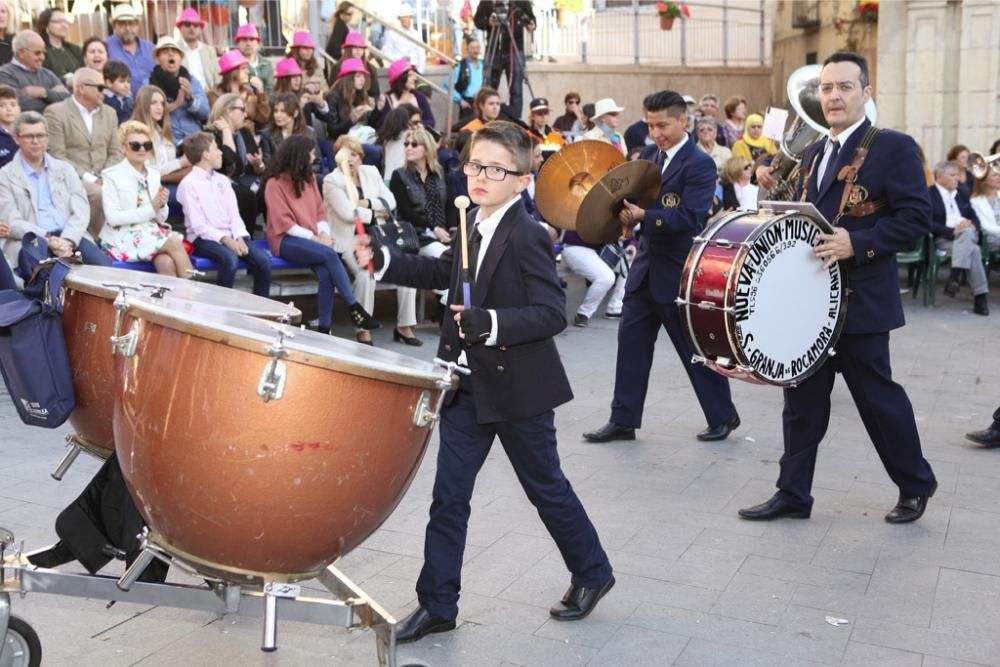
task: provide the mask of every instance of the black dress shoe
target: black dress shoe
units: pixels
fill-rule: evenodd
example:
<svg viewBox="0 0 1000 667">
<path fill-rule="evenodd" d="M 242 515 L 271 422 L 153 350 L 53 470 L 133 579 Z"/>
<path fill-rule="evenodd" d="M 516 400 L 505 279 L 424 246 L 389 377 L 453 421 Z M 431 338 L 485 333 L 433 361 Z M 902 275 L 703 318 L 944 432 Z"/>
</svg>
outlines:
<svg viewBox="0 0 1000 667">
<path fill-rule="evenodd" d="M 949 276 L 949 278 L 947 279 L 943 290 L 945 294 L 951 297 L 955 297 L 959 291 L 959 286 L 957 276 Z"/>
<path fill-rule="evenodd" d="M 779 494 L 775 494 L 772 498 L 760 504 L 747 508 L 741 509 L 737 512 L 742 519 L 750 520 L 766 521 L 781 518 L 789 518 L 806 519 L 810 517 L 811 508 L 793 504 L 782 499 Z"/>
<path fill-rule="evenodd" d="M 610 421 L 599 429 L 589 432 L 583 434 L 584 439 L 590 442 L 601 443 L 617 440 L 635 440 L 635 429 L 630 427 L 625 427 Z"/>
<path fill-rule="evenodd" d="M 415 336 L 405 336 L 397 329 L 393 329 L 393 338 L 394 342 L 402 342 L 409 346 L 421 346 L 423 345 L 422 341 Z"/>
<path fill-rule="evenodd" d="M 396 624 L 396 643 L 408 643 L 416 641 L 429 634 L 449 631 L 455 629 L 457 623 L 453 620 L 448 620 L 432 615 L 420 605 L 419 607 L 401 621 Z"/>
<path fill-rule="evenodd" d="M 561 621 L 570 621 L 581 620 L 590 614 L 602 597 L 608 593 L 615 584 L 615 579 L 612 575 L 603 585 L 597 588 L 589 588 L 574 586 L 570 587 L 559 603 L 550 609 L 550 615 L 553 619 Z"/>
<path fill-rule="evenodd" d="M 924 514 L 929 498 L 933 496 L 937 488 L 937 483 L 935 480 L 927 495 L 911 497 L 904 497 L 901 495 L 897 504 L 885 517 L 885 522 L 896 524 L 914 522 Z"/>
<path fill-rule="evenodd" d="M 741 423 L 739 416 L 735 415 L 732 419 L 725 423 L 713 427 L 709 427 L 696 435 L 696 438 L 701 441 L 717 441 L 726 439 L 732 431 L 739 427 Z"/>
<path fill-rule="evenodd" d="M 989 448 L 996 447 L 1000 447 L 1000 426 L 995 421 L 990 427 L 984 430 L 967 433 L 966 438 L 971 441 Z"/>
<path fill-rule="evenodd" d="M 974 303 L 973 312 L 978 315 L 988 316 L 990 313 L 986 294 L 974 295 Z"/>
</svg>

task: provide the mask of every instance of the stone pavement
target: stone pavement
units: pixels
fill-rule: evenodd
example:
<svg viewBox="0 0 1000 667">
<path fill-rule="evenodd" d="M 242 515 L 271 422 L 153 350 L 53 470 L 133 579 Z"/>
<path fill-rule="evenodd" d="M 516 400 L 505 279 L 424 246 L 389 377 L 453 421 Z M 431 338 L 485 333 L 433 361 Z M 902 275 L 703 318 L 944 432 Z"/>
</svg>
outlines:
<svg viewBox="0 0 1000 667">
<path fill-rule="evenodd" d="M 555 548 L 520 489 L 500 446 L 495 448 L 478 479 L 469 534 L 458 630 L 399 648 L 400 663 L 452 666 L 668 665 L 852 666 L 952 667 L 1000 663 L 1000 451 L 979 450 L 963 439 L 965 431 L 985 427 L 1000 399 L 1000 310 L 987 319 L 970 314 L 971 298 L 939 298 L 939 308 L 928 311 L 904 296 L 909 325 L 892 335 L 894 370 L 913 402 L 927 456 L 941 485 L 924 518 L 915 524 L 889 527 L 882 518 L 897 496 L 871 446 L 842 381 L 835 388 L 832 424 L 819 456 L 812 519 L 750 524 L 737 518 L 735 510 L 771 496 L 781 449 L 781 391 L 738 383 L 732 386 L 744 425 L 726 442 L 705 445 L 693 437 L 705 424 L 667 336 L 658 345 L 644 427 L 634 443 L 586 445 L 579 434 L 606 421 L 613 382 L 616 322 L 596 318 L 588 329 L 568 328 L 558 341 L 577 399 L 556 411 L 565 471 L 587 507 L 615 567 L 618 584 L 588 620 L 567 625 L 549 620 L 547 609 L 562 595 L 570 580 Z M 152 607 L 32 594 L 12 604 L 41 634 L 46 665 L 364 665 L 376 664 L 373 634 L 294 623 L 280 624 L 278 652 L 261 654 L 259 621 Z M 95 462 L 81 458 L 60 484 L 48 476 L 62 455 L 62 434 L 23 427 L 6 399 L 0 400 L 0 525 L 13 529 L 32 550 L 54 540 L 53 521 L 97 469 Z M 381 529 L 338 565 L 400 619 L 413 608 L 436 451 L 436 435 L 419 473 L 401 505 Z M 422 328 L 421 358 L 433 357 L 433 329 Z M 582 296 L 582 283 L 570 277 L 570 316 Z M 387 328 L 376 333 L 376 344 L 398 351 Z M 826 616 L 849 620 L 835 628 Z"/>
</svg>

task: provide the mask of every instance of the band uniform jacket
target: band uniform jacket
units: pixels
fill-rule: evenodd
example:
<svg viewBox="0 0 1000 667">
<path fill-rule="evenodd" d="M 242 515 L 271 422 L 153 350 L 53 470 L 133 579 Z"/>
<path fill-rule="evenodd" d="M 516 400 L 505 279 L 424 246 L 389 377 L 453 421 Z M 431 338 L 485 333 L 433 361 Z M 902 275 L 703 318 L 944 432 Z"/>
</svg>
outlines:
<svg viewBox="0 0 1000 667">
<path fill-rule="evenodd" d="M 886 204 L 871 214 L 860 217 L 843 216 L 838 224 L 850 233 L 854 256 L 840 264 L 847 268 L 849 291 L 844 334 L 882 333 L 903 326 L 905 321 L 898 285 L 896 253 L 910 249 L 920 237 L 930 232 L 930 209 L 926 183 L 917 145 L 909 135 L 882 128 L 871 146 L 865 161 L 858 173 L 851 200 L 860 203 L 883 200 Z M 809 178 L 806 201 L 811 202 L 832 223 L 837 216 L 845 183 L 835 176 L 853 161 L 856 149 L 871 124 L 867 118 L 851 135 L 839 151 L 834 169 L 834 178 L 825 189 L 818 191 L 818 173 L 825 141 L 816 141 L 805 150 L 795 201 L 800 199 L 804 179 L 815 159 L 815 165 Z"/>
<path fill-rule="evenodd" d="M 661 186 L 656 203 L 646 210 L 639 237 L 637 253 L 630 269 L 626 285 L 626 295 L 637 290 L 648 277 L 650 294 L 656 303 L 673 303 L 677 297 L 682 271 L 692 245 L 692 238 L 703 230 L 707 215 L 713 204 L 717 174 L 714 161 L 696 146 L 695 142 L 689 139 L 668 164 L 661 176 Z M 654 144 L 643 149 L 638 157 L 654 162 L 658 148 Z"/>
<path fill-rule="evenodd" d="M 545 230 L 529 215 L 519 200 L 508 209 L 498 226 L 485 253 L 471 292 L 472 306 L 496 311 L 498 337 L 496 346 L 477 345 L 465 348 L 450 310 L 444 318 L 438 352 L 439 358 L 455 362 L 464 348 L 472 375 L 460 377 L 460 382 L 471 382 L 478 423 L 485 424 L 537 416 L 572 399 L 572 392 L 553 337 L 566 328 L 565 296 L 558 279 L 551 242 Z M 425 289 L 449 289 L 449 304 L 462 302 L 460 251 L 454 241 L 438 259 L 393 252 L 384 277 L 384 281 Z M 470 210 L 469 222 L 476 218 Z"/>
</svg>

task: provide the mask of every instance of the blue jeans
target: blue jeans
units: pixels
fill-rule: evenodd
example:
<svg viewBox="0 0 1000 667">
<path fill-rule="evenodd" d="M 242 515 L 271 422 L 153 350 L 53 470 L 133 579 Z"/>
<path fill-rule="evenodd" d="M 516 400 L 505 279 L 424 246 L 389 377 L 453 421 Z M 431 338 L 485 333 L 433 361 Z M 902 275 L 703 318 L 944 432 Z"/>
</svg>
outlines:
<svg viewBox="0 0 1000 667">
<path fill-rule="evenodd" d="M 217 284 L 224 287 L 233 287 L 240 257 L 233 251 L 221 243 L 199 238 L 194 241 L 195 254 L 213 261 L 218 265 Z M 261 248 L 251 243 L 249 239 L 245 239 L 250 253 L 242 259 L 249 265 L 249 270 L 254 276 L 254 282 L 253 293 L 259 296 L 269 297 L 271 278 L 271 266 L 269 254 Z"/>
<path fill-rule="evenodd" d="M 319 326 L 323 328 L 329 328 L 332 321 L 334 289 L 338 291 L 349 306 L 356 302 L 350 278 L 337 253 L 334 249 L 311 240 L 286 235 L 281 242 L 278 255 L 287 261 L 309 266 L 316 276 L 318 283 L 318 291 L 317 298 Z"/>
<path fill-rule="evenodd" d="M 112 266 L 112 259 L 100 248 L 94 243 L 88 239 L 82 238 L 76 249 L 81 255 L 82 260 L 84 264 L 89 265 Z"/>
</svg>

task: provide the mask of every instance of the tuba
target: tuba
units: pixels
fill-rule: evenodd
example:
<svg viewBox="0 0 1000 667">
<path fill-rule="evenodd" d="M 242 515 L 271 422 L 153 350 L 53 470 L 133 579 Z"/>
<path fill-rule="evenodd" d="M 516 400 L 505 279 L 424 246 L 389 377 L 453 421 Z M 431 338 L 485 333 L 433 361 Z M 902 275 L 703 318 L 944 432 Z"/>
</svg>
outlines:
<svg viewBox="0 0 1000 667">
<path fill-rule="evenodd" d="M 983 179 L 991 170 L 995 173 L 1000 173 L 1000 153 L 989 156 L 985 156 L 980 153 L 974 152 L 970 154 L 969 163 L 969 168 L 975 179 Z"/>
<path fill-rule="evenodd" d="M 787 201 L 793 199 L 799 175 L 800 162 L 807 147 L 815 141 L 828 135 L 829 127 L 823 115 L 818 88 L 822 64 L 802 66 L 793 72 L 786 85 L 787 96 L 794 112 L 794 117 L 785 133 L 778 152 L 770 164 L 772 176 L 777 180 L 773 189 L 760 188 L 758 201 Z M 877 111 L 874 102 L 870 100 L 866 105 L 866 115 L 874 125 L 877 118 Z"/>
</svg>

